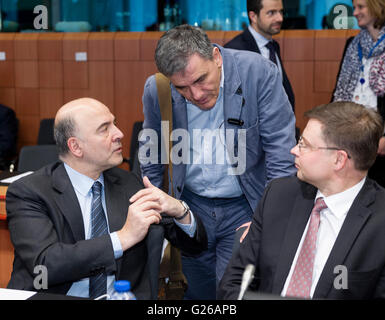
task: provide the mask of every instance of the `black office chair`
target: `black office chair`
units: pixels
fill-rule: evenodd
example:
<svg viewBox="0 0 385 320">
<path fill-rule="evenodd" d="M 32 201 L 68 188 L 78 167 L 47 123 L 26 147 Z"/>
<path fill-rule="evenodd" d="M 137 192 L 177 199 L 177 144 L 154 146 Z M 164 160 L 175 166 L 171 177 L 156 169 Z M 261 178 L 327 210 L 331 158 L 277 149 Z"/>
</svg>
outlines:
<svg viewBox="0 0 385 320">
<path fill-rule="evenodd" d="M 50 163 L 55 162 L 59 159 L 58 154 L 57 145 L 34 145 L 32 146 L 26 146 L 22 147 L 20 151 L 17 170 L 21 172 L 30 171 L 35 171 Z"/>
<path fill-rule="evenodd" d="M 137 158 L 138 154 L 139 144 L 138 137 L 139 139 L 139 134 L 143 127 L 143 121 L 139 121 L 134 123 L 132 132 L 130 148 L 129 157 L 124 159 L 124 162 L 127 162 L 131 171 L 138 169 L 137 163 L 138 164 L 139 163 Z"/>
<path fill-rule="evenodd" d="M 47 118 L 41 120 L 38 135 L 37 145 L 50 145 L 55 144 L 54 133 L 54 118 Z"/>
</svg>

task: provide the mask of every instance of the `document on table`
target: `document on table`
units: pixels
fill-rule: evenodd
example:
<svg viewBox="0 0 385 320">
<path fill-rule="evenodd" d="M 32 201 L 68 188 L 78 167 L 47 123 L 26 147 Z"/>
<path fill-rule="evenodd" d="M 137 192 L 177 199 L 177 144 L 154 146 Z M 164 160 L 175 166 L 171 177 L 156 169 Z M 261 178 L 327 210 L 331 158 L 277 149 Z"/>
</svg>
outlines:
<svg viewBox="0 0 385 320">
<path fill-rule="evenodd" d="M 10 184 L 15 181 L 25 176 L 29 175 L 33 173 L 33 171 L 30 171 L 14 176 L 1 180 L 0 183 L 3 183 Z"/>
<path fill-rule="evenodd" d="M 0 288 L 0 300 L 25 300 L 36 294 L 36 292 L 30 291 L 21 290 L 7 289 Z"/>
</svg>

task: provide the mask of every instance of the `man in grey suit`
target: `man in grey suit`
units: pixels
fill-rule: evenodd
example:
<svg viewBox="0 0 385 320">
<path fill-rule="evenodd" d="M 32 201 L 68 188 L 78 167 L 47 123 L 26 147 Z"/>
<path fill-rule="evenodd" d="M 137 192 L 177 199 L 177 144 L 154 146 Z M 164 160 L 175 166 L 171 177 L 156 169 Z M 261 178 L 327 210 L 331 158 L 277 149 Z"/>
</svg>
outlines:
<svg viewBox="0 0 385 320">
<path fill-rule="evenodd" d="M 28 290 L 37 290 L 74 296 L 96 298 L 112 292 L 114 281 L 120 279 L 129 280 L 133 291 L 139 299 L 157 298 L 157 292 L 152 291 L 154 281 L 149 273 L 150 264 L 160 264 L 160 251 L 153 258 L 149 253 L 153 245 L 163 244 L 163 237 L 152 243 L 147 243 L 159 224 L 168 240 L 192 254 L 197 254 L 208 246 L 205 231 L 201 223 L 182 202 L 171 197 L 151 184 L 145 176 L 143 181 L 134 174 L 116 167 L 122 163 L 122 132 L 115 126 L 115 118 L 107 107 L 100 102 L 89 97 L 68 102 L 56 114 L 54 131 L 61 161 L 47 166 L 11 184 L 7 192 L 6 203 L 8 224 L 12 243 L 15 249 L 14 265 L 8 288 Z M 39 270 L 45 270 L 46 282 L 45 288 L 35 281 Z"/>
<path fill-rule="evenodd" d="M 235 299 L 239 296 L 242 277 L 246 266 L 251 265 L 256 268 L 252 288 L 260 292 L 279 296 L 311 299 L 362 299 L 385 298 L 385 252 L 384 248 L 385 236 L 385 190 L 375 182 L 367 177 L 368 170 L 375 160 L 384 125 L 380 116 L 377 112 L 351 102 L 337 102 L 318 107 L 305 113 L 310 118 L 297 146 L 292 149 L 298 171 L 296 177 L 276 179 L 267 188 L 254 215 L 250 230 L 237 253 L 231 260 L 222 279 L 218 297 L 225 299 Z"/>
<path fill-rule="evenodd" d="M 209 249 L 196 258 L 187 257 L 182 251 L 183 271 L 189 283 L 185 297 L 192 299 L 215 299 L 217 285 L 231 256 L 235 232 L 238 227 L 249 223 L 267 182 L 274 178 L 291 175 L 295 170 L 290 150 L 295 144 L 294 130 L 295 118 L 286 94 L 283 89 L 278 70 L 274 65 L 256 53 L 229 49 L 212 44 L 205 33 L 201 29 L 185 25 L 167 31 L 159 41 L 156 49 L 155 58 L 158 70 L 170 79 L 174 130 L 169 139 L 174 142 L 170 157 L 173 164 L 173 178 L 171 186 L 176 198 L 183 199 L 202 220 L 208 235 Z M 161 120 L 155 77 L 151 76 L 146 82 L 143 97 L 144 120 L 139 152 L 142 171 L 156 187 L 162 186 L 165 163 L 160 151 L 164 141 L 160 139 L 165 127 Z"/>
</svg>

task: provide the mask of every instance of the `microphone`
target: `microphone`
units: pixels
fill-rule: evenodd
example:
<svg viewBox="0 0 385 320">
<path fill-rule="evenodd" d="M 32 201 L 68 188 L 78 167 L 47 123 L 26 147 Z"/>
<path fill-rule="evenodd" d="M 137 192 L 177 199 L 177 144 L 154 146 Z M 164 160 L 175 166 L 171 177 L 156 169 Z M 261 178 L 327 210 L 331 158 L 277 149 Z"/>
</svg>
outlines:
<svg viewBox="0 0 385 320">
<path fill-rule="evenodd" d="M 228 123 L 233 125 L 242 126 L 244 125 L 244 121 L 240 119 L 228 118 L 227 121 Z"/>
<path fill-rule="evenodd" d="M 245 269 L 243 273 L 242 280 L 240 288 L 240 292 L 238 298 L 238 300 L 242 300 L 243 297 L 247 289 L 251 282 L 254 277 L 255 267 L 253 264 L 248 264 Z"/>
</svg>

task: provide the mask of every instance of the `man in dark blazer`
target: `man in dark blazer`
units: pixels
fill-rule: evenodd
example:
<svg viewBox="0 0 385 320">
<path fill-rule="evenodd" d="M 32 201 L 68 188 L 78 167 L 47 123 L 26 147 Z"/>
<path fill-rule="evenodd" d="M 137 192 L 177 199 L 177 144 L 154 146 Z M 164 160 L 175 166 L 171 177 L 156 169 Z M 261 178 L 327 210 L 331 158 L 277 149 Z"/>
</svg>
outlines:
<svg viewBox="0 0 385 320">
<path fill-rule="evenodd" d="M 16 155 L 16 150 L 18 127 L 18 123 L 15 114 L 14 110 L 4 105 L 0 104 L 0 170 L 6 170 L 9 165 L 9 161 L 11 157 Z"/>
<path fill-rule="evenodd" d="M 269 50 L 266 46 L 269 42 L 273 47 L 274 52 L 275 50 L 274 58 L 282 76 L 283 85 L 294 112 L 295 104 L 295 99 L 293 91 L 282 62 L 280 52 L 280 48 L 278 42 L 272 39 L 272 36 L 280 32 L 283 20 L 283 9 L 282 0 L 247 0 L 247 8 L 250 26 L 243 32 L 227 43 L 224 47 L 233 49 L 253 51 L 263 55 L 268 59 L 270 58 Z"/>
<path fill-rule="evenodd" d="M 114 281 L 120 279 L 129 280 L 138 299 L 156 298 L 157 293 L 151 291 L 152 285 L 149 272 L 150 264 L 160 264 L 160 251 L 153 258 L 147 253 L 157 245 L 161 251 L 163 239 L 154 238 L 153 234 L 160 227 L 170 242 L 191 254 L 198 254 L 207 247 L 207 239 L 203 225 L 182 202 L 171 197 L 151 184 L 147 178 L 142 179 L 130 172 L 115 167 L 122 162 L 122 133 L 115 125 L 115 119 L 107 107 L 98 101 L 90 98 L 83 98 L 67 103 L 58 111 L 55 121 L 55 137 L 62 162 L 51 164 L 34 173 L 11 184 L 8 189 L 6 201 L 8 226 L 15 251 L 13 270 L 8 288 L 38 291 L 40 289 L 47 292 L 94 298 L 91 287 L 97 277 L 103 278 L 102 294 L 111 293 Z M 45 288 L 36 278 L 39 270 L 46 270 L 47 282 Z M 107 229 L 104 233 L 94 229 L 94 220 L 105 221 L 99 225 Z M 100 193 L 94 193 L 94 185 L 102 186 Z M 149 238 L 153 239 L 153 243 L 148 243 Z"/>
<path fill-rule="evenodd" d="M 261 293 L 287 297 L 322 299 L 360 299 L 385 298 L 385 251 L 382 246 L 385 241 L 385 190 L 367 176 L 368 169 L 375 160 L 379 140 L 383 132 L 383 123 L 378 113 L 351 102 L 336 102 L 318 107 L 306 113 L 309 121 L 297 146 L 291 149 L 296 158 L 297 177 L 284 178 L 275 180 L 267 187 L 256 211 L 248 234 L 228 266 L 220 285 L 219 298 L 226 299 L 236 299 L 240 291 L 240 285 L 245 267 L 250 264 L 255 266 L 255 277 L 251 287 Z M 302 278 L 307 272 L 309 277 Z"/>
</svg>

